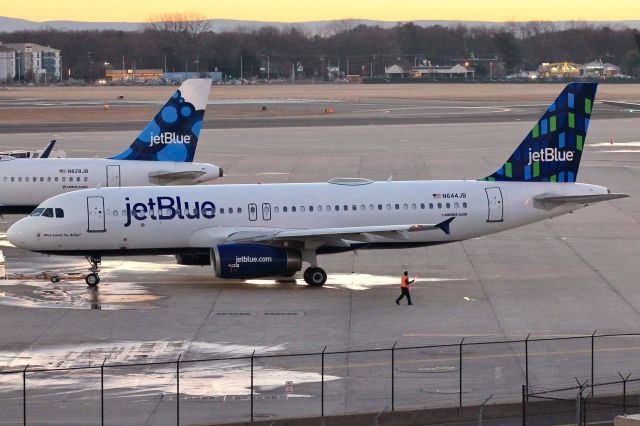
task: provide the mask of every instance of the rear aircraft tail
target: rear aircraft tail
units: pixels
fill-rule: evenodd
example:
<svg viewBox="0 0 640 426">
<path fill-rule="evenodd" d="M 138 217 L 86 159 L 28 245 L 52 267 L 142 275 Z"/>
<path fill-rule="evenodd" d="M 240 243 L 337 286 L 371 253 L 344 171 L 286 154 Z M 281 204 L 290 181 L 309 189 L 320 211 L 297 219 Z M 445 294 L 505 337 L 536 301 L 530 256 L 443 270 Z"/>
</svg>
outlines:
<svg viewBox="0 0 640 426">
<path fill-rule="evenodd" d="M 128 149 L 120 154 L 110 158 L 120 160 L 174 161 L 179 162 L 192 162 L 194 157 L 212 81 L 211 79 L 190 79 L 185 81 L 144 129 Z"/>
<path fill-rule="evenodd" d="M 597 83 L 569 83 L 540 119 L 505 164 L 499 168 L 496 172 L 481 180 L 496 181 L 562 182 L 575 182 L 577 175 L 597 89 Z"/>
</svg>

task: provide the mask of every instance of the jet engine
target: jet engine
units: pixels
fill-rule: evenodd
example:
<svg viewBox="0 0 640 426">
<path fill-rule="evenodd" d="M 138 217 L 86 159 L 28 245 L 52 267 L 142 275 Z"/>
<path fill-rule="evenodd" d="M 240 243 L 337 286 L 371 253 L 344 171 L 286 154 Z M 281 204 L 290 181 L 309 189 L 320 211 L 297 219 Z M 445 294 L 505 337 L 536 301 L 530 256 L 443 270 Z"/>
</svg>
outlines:
<svg viewBox="0 0 640 426">
<path fill-rule="evenodd" d="M 290 274 L 302 269 L 302 256 L 299 251 L 271 245 L 255 244 L 230 243 L 216 245 L 210 251 L 210 261 L 215 275 L 220 278 L 234 278 L 238 279 L 267 277 Z"/>
</svg>

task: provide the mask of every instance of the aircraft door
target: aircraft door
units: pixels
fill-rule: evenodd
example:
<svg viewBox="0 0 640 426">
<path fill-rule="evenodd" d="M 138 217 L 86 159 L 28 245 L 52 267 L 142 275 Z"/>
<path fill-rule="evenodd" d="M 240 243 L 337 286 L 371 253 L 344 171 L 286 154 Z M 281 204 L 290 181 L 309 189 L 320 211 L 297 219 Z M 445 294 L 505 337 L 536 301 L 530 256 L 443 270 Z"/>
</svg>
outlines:
<svg viewBox="0 0 640 426">
<path fill-rule="evenodd" d="M 87 204 L 88 226 L 88 232 L 105 232 L 106 230 L 105 226 L 104 197 L 96 196 L 91 197 L 87 197 Z"/>
<path fill-rule="evenodd" d="M 488 202 L 488 217 L 487 222 L 503 222 L 503 199 L 501 189 L 497 187 L 493 187 L 491 188 L 485 188 L 486 193 Z"/>
<path fill-rule="evenodd" d="M 121 187 L 120 174 L 120 165 L 106 165 L 107 177 L 107 187 Z"/>
<path fill-rule="evenodd" d="M 262 216 L 264 221 L 269 221 L 271 218 L 271 207 L 269 203 L 263 203 L 262 206 Z"/>
<path fill-rule="evenodd" d="M 257 219 L 257 206 L 255 203 L 251 203 L 248 207 L 249 219 L 251 221 L 256 221 Z"/>
</svg>

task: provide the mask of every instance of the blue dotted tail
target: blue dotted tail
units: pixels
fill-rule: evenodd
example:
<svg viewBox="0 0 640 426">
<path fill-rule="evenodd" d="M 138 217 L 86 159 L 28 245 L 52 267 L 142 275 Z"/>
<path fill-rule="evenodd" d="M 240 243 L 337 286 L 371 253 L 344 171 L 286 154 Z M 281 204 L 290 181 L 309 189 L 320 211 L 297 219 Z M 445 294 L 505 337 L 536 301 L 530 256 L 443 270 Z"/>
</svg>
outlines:
<svg viewBox="0 0 640 426">
<path fill-rule="evenodd" d="M 179 88 L 136 139 L 129 148 L 120 154 L 112 157 L 110 159 L 127 160 L 167 161 L 186 162 L 193 162 L 205 110 L 196 110 L 194 106 L 183 98 Z"/>
</svg>

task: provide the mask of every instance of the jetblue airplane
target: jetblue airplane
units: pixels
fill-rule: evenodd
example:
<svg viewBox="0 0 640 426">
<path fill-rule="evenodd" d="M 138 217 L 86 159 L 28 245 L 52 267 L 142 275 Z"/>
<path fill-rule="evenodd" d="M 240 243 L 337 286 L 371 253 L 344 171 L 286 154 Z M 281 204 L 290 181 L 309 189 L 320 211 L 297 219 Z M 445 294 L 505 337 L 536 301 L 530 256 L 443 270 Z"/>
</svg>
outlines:
<svg viewBox="0 0 640 426">
<path fill-rule="evenodd" d="M 322 286 L 327 278 L 326 272 L 318 266 L 317 255 L 361 249 L 412 248 L 455 242 L 498 232 L 565 214 L 594 203 L 628 196 L 612 193 L 606 187 L 575 183 L 597 87 L 597 83 L 571 83 L 563 90 L 504 165 L 491 175 L 478 180 L 424 181 L 373 181 L 357 178 L 340 178 L 321 183 L 118 188 L 101 188 L 60 195 L 43 202 L 32 214 L 9 227 L 7 237 L 16 247 L 47 254 L 88 256 L 95 272 L 102 256 L 121 256 L 143 254 L 174 254 L 181 265 L 211 265 L 216 277 L 240 279 L 277 276 L 291 276 L 302 269 L 303 262 L 310 265 L 304 272 L 304 281 L 313 286 Z M 87 285 L 97 285 L 99 278 L 96 272 L 86 276 Z"/>
<path fill-rule="evenodd" d="M 203 163 L 192 163 L 194 156 L 207 103 L 212 79 L 192 79 L 184 82 L 124 153 L 106 159 L 98 158 L 53 158 L 19 159 L 9 156 L 0 156 L 0 214 L 29 213 L 43 201 L 55 195 L 86 188 L 155 185 L 178 185 L 204 183 L 222 176 L 222 170 L 214 165 Z"/>
</svg>

